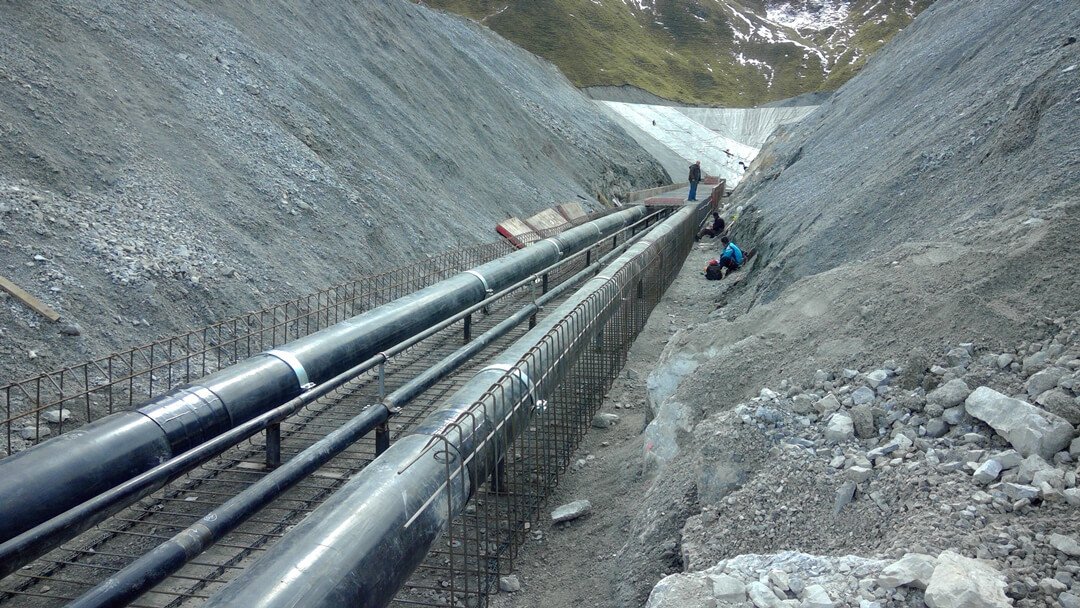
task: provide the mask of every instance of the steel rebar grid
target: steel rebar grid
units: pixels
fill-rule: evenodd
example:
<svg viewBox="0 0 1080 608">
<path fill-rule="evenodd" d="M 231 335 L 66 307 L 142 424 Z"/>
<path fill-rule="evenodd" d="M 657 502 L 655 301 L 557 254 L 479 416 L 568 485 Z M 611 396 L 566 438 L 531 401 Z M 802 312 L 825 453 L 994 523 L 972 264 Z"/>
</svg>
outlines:
<svg viewBox="0 0 1080 608">
<path fill-rule="evenodd" d="M 427 552 L 450 525 L 480 485 L 514 456 L 505 450 L 524 429 L 532 412 L 547 409 L 540 395 L 550 394 L 559 379 L 550 375 L 589 348 L 605 348 L 595 337 L 604 335 L 627 295 L 637 292 L 636 280 L 654 259 L 661 261 L 655 283 L 663 288 L 684 255 L 667 255 L 673 246 L 684 254 L 690 245 L 697 210 L 686 207 L 658 227 L 555 312 L 467 384 L 413 434 L 399 442 L 341 490 L 258 562 L 258 567 L 210 598 L 208 605 L 279 606 L 303 599 L 305 605 L 326 606 L 353 603 L 375 606 L 385 605 Z M 467 554 L 458 555 L 465 543 L 449 537 L 444 565 L 450 572 L 467 571 Z M 452 578 L 440 582 L 451 603 L 457 602 L 459 582 L 464 582 L 461 591 L 469 592 L 470 583 Z M 599 368 L 602 374 L 613 375 L 618 358 L 601 353 Z M 485 392 L 477 401 L 469 401 L 478 389 Z M 612 349 L 630 341 L 612 340 Z M 575 412 L 584 423 L 579 406 Z"/>
</svg>

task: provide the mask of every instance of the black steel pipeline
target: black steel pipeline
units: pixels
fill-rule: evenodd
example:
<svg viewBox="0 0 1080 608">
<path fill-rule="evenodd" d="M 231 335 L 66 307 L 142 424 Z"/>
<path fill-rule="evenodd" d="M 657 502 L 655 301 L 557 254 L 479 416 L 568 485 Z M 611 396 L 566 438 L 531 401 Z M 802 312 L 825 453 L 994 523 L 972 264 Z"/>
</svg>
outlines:
<svg viewBox="0 0 1080 608">
<path fill-rule="evenodd" d="M 499 290 L 601 240 L 645 215 L 645 207 L 634 207 L 589 222 L 320 331 L 207 376 L 196 383 L 173 390 L 148 402 L 136 411 L 115 414 L 0 461 L 0 543 L 7 540 L 91 498 L 302 393 L 311 384 L 317 384 L 451 316 Z"/>
<path fill-rule="evenodd" d="M 524 428 L 536 404 L 536 382 L 566 357 L 571 359 L 604 324 L 617 308 L 613 304 L 619 293 L 605 288 L 621 268 L 641 269 L 658 254 L 659 246 L 675 233 L 687 239 L 699 210 L 688 206 L 641 238 L 622 255 L 466 384 L 412 434 L 398 441 L 292 530 L 247 570 L 206 602 L 205 607 L 290 608 L 301 605 L 314 608 L 350 605 L 387 606 L 456 514 L 460 514 L 476 487 L 487 477 L 518 430 Z M 534 348 L 545 339 L 557 342 L 550 348 Z M 600 291 L 604 297 L 588 299 Z"/>
<path fill-rule="evenodd" d="M 399 343 L 325 383 L 313 388 L 285 404 L 216 437 L 211 441 L 152 468 L 132 479 L 36 526 L 0 544 L 0 579 L 41 555 L 78 535 L 128 505 L 152 493 L 169 481 L 217 455 L 242 440 L 289 416 L 301 407 L 405 350 L 535 280 L 536 275 L 524 279 Z M 580 255 L 580 251 L 541 271 L 546 275 Z M 553 293 L 560 293 L 582 276 L 584 271 L 557 287 Z M 636 231 L 643 222 L 648 223 L 655 213 L 624 228 Z M 614 256 L 610 252 L 603 259 Z"/>
<path fill-rule="evenodd" d="M 541 310 L 547 303 L 559 297 L 588 275 L 598 272 L 602 264 L 607 263 L 647 233 L 643 232 L 630 238 L 617 249 L 600 258 L 599 263 L 577 273 L 443 359 L 385 397 L 381 403 L 370 406 L 341 427 L 303 451 L 289 461 L 151 551 L 117 572 L 71 603 L 67 608 L 98 608 L 127 605 L 181 568 L 198 554 L 233 530 L 251 516 L 389 418 L 401 407 L 462 366 L 478 353 Z"/>
</svg>

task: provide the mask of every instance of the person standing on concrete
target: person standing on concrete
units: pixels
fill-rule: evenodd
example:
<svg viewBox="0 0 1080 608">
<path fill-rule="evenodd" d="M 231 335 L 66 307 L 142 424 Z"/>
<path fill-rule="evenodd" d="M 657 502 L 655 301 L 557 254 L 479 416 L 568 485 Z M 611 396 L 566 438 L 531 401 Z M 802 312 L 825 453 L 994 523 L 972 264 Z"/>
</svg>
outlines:
<svg viewBox="0 0 1080 608">
<path fill-rule="evenodd" d="M 700 160 L 699 160 L 689 167 L 689 175 L 688 179 L 690 186 L 688 200 L 691 201 L 696 201 L 697 184 L 701 181 L 702 177 L 700 165 Z"/>
</svg>

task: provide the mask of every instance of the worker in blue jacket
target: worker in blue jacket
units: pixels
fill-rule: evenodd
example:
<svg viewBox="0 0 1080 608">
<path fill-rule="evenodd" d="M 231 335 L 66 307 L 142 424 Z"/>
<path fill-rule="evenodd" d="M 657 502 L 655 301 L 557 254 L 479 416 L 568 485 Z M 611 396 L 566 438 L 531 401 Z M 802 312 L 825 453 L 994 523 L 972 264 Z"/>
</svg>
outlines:
<svg viewBox="0 0 1080 608">
<path fill-rule="evenodd" d="M 721 238 L 721 242 L 724 248 L 719 258 L 711 261 L 709 265 L 721 268 L 727 268 L 727 275 L 740 268 L 744 261 L 744 255 L 741 249 L 735 244 L 731 242 L 727 236 Z"/>
</svg>

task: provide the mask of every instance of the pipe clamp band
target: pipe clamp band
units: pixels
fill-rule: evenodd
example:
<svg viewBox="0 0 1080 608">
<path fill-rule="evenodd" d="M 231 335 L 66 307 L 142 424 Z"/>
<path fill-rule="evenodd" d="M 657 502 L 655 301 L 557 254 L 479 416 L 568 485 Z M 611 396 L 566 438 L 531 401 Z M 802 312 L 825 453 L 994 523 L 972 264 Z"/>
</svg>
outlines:
<svg viewBox="0 0 1080 608">
<path fill-rule="evenodd" d="M 557 242 L 552 238 L 548 238 L 541 242 L 549 242 L 555 246 L 558 256 L 561 259 L 563 255 L 561 248 Z"/>
<path fill-rule="evenodd" d="M 492 293 L 492 290 L 489 285 L 486 279 L 483 275 L 476 271 L 471 269 L 463 272 L 473 275 L 478 278 L 482 283 L 486 293 Z"/>
<path fill-rule="evenodd" d="M 281 350 L 268 350 L 262 354 L 278 359 L 291 367 L 298 381 L 300 387 L 304 387 L 310 383 L 308 375 L 305 369 L 296 356 L 289 352 Z"/>
</svg>

